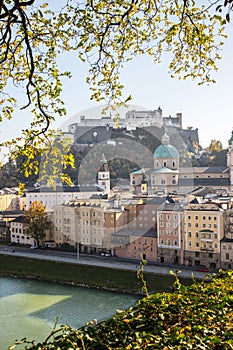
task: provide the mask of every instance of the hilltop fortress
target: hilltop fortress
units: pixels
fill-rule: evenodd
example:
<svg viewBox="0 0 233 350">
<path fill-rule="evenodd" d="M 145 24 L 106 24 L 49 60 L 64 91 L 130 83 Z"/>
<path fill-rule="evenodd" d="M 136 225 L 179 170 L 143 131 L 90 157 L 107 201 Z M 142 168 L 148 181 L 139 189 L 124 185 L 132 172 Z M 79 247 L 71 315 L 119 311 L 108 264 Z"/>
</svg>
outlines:
<svg viewBox="0 0 233 350">
<path fill-rule="evenodd" d="M 160 107 L 156 110 L 140 110 L 132 109 L 120 115 L 117 128 L 115 120 L 111 113 L 107 116 L 103 116 L 99 119 L 97 114 L 95 118 L 82 115 L 79 117 L 79 121 L 69 124 L 64 132 L 64 135 L 72 139 L 75 144 L 79 145 L 79 149 L 83 146 L 106 142 L 112 139 L 115 135 L 114 131 L 124 132 L 128 134 L 128 135 L 139 129 L 143 129 L 152 132 L 161 141 L 162 134 L 161 133 L 165 127 L 169 135 L 175 133 L 172 131 L 176 130 L 187 146 L 189 151 L 195 154 L 199 154 L 199 143 L 198 128 L 194 129 L 190 127 L 187 129 L 183 129 L 182 122 L 182 113 L 176 113 L 175 117 L 170 116 L 166 117 L 163 117 L 163 112 Z"/>
</svg>

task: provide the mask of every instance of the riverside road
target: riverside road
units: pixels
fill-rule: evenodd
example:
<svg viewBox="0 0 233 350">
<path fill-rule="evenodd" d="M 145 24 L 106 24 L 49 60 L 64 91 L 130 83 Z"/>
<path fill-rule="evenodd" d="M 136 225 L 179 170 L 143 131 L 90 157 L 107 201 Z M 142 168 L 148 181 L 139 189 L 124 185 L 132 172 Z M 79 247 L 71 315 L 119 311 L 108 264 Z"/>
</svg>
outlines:
<svg viewBox="0 0 233 350">
<path fill-rule="evenodd" d="M 105 267 L 137 271 L 139 267 L 140 261 L 138 260 L 120 259 L 122 258 L 109 257 L 84 254 L 79 254 L 67 252 L 59 251 L 32 249 L 15 246 L 10 246 L 0 245 L 0 254 L 7 255 L 11 255 L 23 257 L 30 258 L 53 261 L 57 261 L 67 263 L 88 265 Z M 153 264 L 149 263 L 144 266 L 144 271 L 157 274 L 168 275 L 170 274 L 170 270 L 174 272 L 179 271 L 179 276 L 189 278 L 201 279 L 208 273 L 194 270 L 194 267 L 191 267 L 176 265 Z"/>
</svg>

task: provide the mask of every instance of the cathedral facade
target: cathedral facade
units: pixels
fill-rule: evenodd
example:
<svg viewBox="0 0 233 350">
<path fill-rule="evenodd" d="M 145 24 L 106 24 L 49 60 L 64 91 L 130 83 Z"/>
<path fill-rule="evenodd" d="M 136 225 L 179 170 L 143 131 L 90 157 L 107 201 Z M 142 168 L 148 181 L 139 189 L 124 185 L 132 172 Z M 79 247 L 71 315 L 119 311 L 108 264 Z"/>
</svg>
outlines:
<svg viewBox="0 0 233 350">
<path fill-rule="evenodd" d="M 179 152 L 170 142 L 169 137 L 165 131 L 161 141 L 161 145 L 156 148 L 153 155 L 153 168 L 142 168 L 135 171 L 130 174 L 130 180 L 131 192 L 136 195 L 140 195 L 177 194 L 185 194 L 205 188 L 211 188 L 214 192 L 221 193 L 233 193 L 233 132 L 229 144 L 227 159 L 227 167 L 180 167 L 179 160 Z"/>
</svg>

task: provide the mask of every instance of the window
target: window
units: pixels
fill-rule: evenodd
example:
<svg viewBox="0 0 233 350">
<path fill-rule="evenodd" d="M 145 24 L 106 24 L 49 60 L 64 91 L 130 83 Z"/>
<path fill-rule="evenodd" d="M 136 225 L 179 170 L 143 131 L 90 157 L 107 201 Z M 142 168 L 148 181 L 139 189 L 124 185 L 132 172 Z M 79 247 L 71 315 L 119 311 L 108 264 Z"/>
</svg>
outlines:
<svg viewBox="0 0 233 350">
<path fill-rule="evenodd" d="M 229 255 L 230 254 L 226 253 L 226 260 L 229 260 Z"/>
<path fill-rule="evenodd" d="M 192 234 L 189 230 L 188 235 L 188 237 L 191 238 L 192 236 Z"/>
<path fill-rule="evenodd" d="M 191 227 L 191 223 L 188 223 L 188 227 Z"/>
<path fill-rule="evenodd" d="M 198 228 L 198 223 L 195 223 L 195 227 Z"/>
<path fill-rule="evenodd" d="M 203 216 L 203 220 L 206 220 L 206 216 Z"/>
<path fill-rule="evenodd" d="M 195 237 L 198 238 L 199 237 L 199 233 L 197 232 L 195 232 Z"/>
<path fill-rule="evenodd" d="M 191 220 L 191 216 L 189 214 L 188 219 L 189 220 Z"/>
<path fill-rule="evenodd" d="M 199 242 L 196 242 L 196 247 L 199 247 Z"/>
</svg>

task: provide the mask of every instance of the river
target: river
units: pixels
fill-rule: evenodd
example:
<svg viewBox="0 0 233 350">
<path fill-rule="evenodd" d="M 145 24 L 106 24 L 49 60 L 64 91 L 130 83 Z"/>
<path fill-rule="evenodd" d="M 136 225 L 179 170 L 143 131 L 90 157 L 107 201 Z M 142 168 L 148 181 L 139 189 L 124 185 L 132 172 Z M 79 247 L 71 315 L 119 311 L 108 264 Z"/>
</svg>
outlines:
<svg viewBox="0 0 233 350">
<path fill-rule="evenodd" d="M 19 279 L 0 277 L 0 350 L 7 350 L 8 346 L 13 344 L 16 338 L 19 340 L 26 337 L 30 340 L 35 339 L 37 342 L 43 340 L 49 334 L 55 323 L 57 317 L 59 317 L 58 325 L 68 324 L 75 328 L 79 328 L 86 323 L 94 319 L 100 321 L 112 316 L 118 308 L 121 310 L 129 307 L 137 301 L 138 297 L 131 295 L 115 293 L 84 288 L 24 279 Z"/>
</svg>

